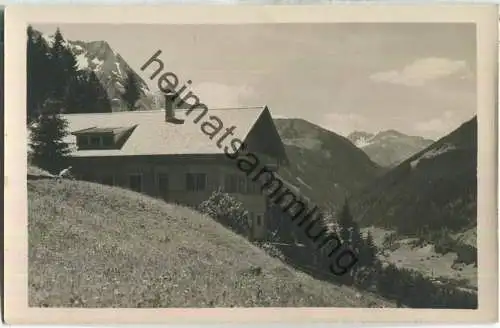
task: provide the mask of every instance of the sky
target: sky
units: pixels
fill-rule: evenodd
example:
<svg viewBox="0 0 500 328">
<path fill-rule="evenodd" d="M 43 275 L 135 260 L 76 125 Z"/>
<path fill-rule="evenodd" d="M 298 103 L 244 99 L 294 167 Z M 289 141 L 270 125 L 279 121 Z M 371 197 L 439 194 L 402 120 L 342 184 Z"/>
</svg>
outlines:
<svg viewBox="0 0 500 328">
<path fill-rule="evenodd" d="M 80 24 L 34 25 L 40 31 L 52 35 L 58 25 L 65 39 L 87 41 L 106 40 L 148 84 L 152 90 L 157 90 L 157 79 L 149 80 L 154 68 L 141 71 L 140 67 L 158 50 L 163 50 L 159 57 L 165 64 L 165 71 L 175 72 L 182 84 L 191 79 L 190 91 L 199 96 L 200 100 L 211 108 L 267 105 L 274 117 L 302 118 L 345 136 L 354 131 L 377 132 L 392 129 L 408 134 L 436 139 L 449 133 L 476 113 L 476 45 L 474 24 L 440 23 L 351 23 L 301 24 L 184 25 L 142 25 Z"/>
</svg>

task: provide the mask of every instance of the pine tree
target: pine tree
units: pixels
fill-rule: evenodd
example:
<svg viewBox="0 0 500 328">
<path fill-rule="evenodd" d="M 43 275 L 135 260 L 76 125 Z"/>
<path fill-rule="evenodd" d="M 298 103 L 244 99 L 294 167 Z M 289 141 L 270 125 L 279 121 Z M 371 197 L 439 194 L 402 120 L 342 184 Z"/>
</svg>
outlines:
<svg viewBox="0 0 500 328">
<path fill-rule="evenodd" d="M 81 71 L 72 81 L 68 90 L 67 101 L 67 105 L 68 113 L 96 113 L 111 112 L 111 105 L 107 94 L 94 72 L 90 71 Z"/>
<path fill-rule="evenodd" d="M 107 93 L 105 89 L 100 82 L 98 78 L 94 72 L 90 72 L 87 82 L 88 84 L 89 94 L 90 92 L 93 102 L 94 102 L 93 107 L 89 112 L 101 113 L 108 112 L 112 112 L 111 103 Z"/>
<path fill-rule="evenodd" d="M 70 77 L 68 73 L 68 69 L 66 61 L 68 61 L 68 57 L 66 49 L 64 45 L 64 39 L 61 33 L 58 27 L 54 36 L 54 41 L 52 46 L 50 49 L 51 71 L 51 78 L 52 86 L 50 95 L 52 99 L 64 101 L 66 98 L 68 84 Z"/>
<path fill-rule="evenodd" d="M 72 52 L 67 48 L 65 47 L 62 49 L 61 58 L 60 57 L 62 68 L 65 74 L 65 79 L 70 80 L 78 75 L 78 64 L 76 59 Z"/>
<path fill-rule="evenodd" d="M 35 115 L 36 105 L 35 87 L 34 69 L 36 67 L 34 62 L 35 58 L 35 55 L 33 30 L 31 26 L 28 26 L 27 31 L 27 66 L 26 70 L 27 76 L 26 75 L 27 81 L 27 122 L 29 123 Z"/>
<path fill-rule="evenodd" d="M 343 243 L 346 243 L 350 242 L 351 238 L 351 228 L 353 223 L 353 219 L 350 212 L 349 206 L 347 200 L 346 200 L 342 208 L 339 219 L 339 234 L 341 238 Z"/>
<path fill-rule="evenodd" d="M 61 56 L 59 60 L 60 69 L 61 73 L 61 78 L 64 82 L 64 87 L 61 87 L 62 92 L 64 99 L 64 108 L 71 109 L 71 105 L 72 99 L 70 99 L 72 92 L 71 88 L 73 87 L 75 82 L 79 80 L 80 74 L 78 67 L 77 60 L 73 54 L 68 48 L 64 47 L 62 50 Z"/>
<path fill-rule="evenodd" d="M 379 264 L 377 258 L 377 248 L 374 242 L 373 237 L 369 231 L 367 237 L 361 240 L 361 245 L 358 251 L 358 270 L 356 278 L 355 276 L 356 283 L 364 288 L 370 288 L 373 284 L 377 274 L 377 269 L 379 268 Z"/>
<path fill-rule="evenodd" d="M 86 112 L 88 105 L 89 100 L 86 88 L 87 84 L 86 77 L 86 72 L 79 72 L 69 83 L 68 91 L 67 91 L 65 104 L 66 108 L 66 113 L 75 113 Z"/>
<path fill-rule="evenodd" d="M 51 69 L 48 54 L 48 48 L 46 43 L 40 35 L 35 35 L 35 33 L 31 26 L 28 26 L 27 33 L 27 107 L 27 122 L 30 122 L 37 116 L 41 106 L 47 97 L 50 89 L 51 89 L 51 79 L 46 77 L 51 77 Z"/>
<path fill-rule="evenodd" d="M 125 86 L 125 90 L 122 96 L 123 99 L 126 103 L 129 111 L 133 111 L 137 109 L 138 108 L 136 104 L 140 97 L 139 84 L 135 75 L 133 72 L 128 72 Z"/>
<path fill-rule="evenodd" d="M 63 141 L 64 137 L 68 134 L 67 127 L 68 123 L 60 115 L 62 104 L 60 101 L 55 101 L 50 99 L 44 102 L 42 109 L 42 113 L 30 127 L 31 133 L 31 140 L 30 144 L 32 155 L 31 153 L 32 163 L 52 173 L 56 172 L 65 166 L 66 157 L 70 150 L 68 144 Z"/>
<path fill-rule="evenodd" d="M 28 37 L 27 44 L 27 123 L 31 122 L 39 115 L 42 105 L 48 99 L 61 102 L 61 106 L 69 113 L 82 113 L 111 112 L 111 105 L 106 91 L 93 71 L 80 71 L 75 56 L 66 46 L 61 31 L 57 28 L 52 46 L 48 45 L 39 33 L 35 32 L 30 25 L 27 30 Z"/>
<path fill-rule="evenodd" d="M 340 214 L 339 223 L 339 235 L 342 240 L 344 247 L 347 247 L 354 251 L 354 252 L 359 258 L 360 250 L 362 249 L 363 239 L 362 239 L 358 224 L 354 220 L 352 216 L 349 207 L 347 199 L 343 206 Z M 348 284 L 352 284 L 355 276 L 359 267 L 359 262 L 353 267 L 352 267 L 348 274 L 345 274 L 343 278 L 344 282 Z"/>
<path fill-rule="evenodd" d="M 351 214 L 349 206 L 347 199 L 343 206 L 340 214 L 339 223 L 339 233 L 343 243 L 348 244 L 355 250 L 359 250 L 361 247 L 363 242 L 358 224 L 354 220 Z"/>
<path fill-rule="evenodd" d="M 368 268 L 373 267 L 374 264 L 377 258 L 377 254 L 378 250 L 375 244 L 372 234 L 368 232 L 367 236 L 363 241 L 363 245 L 360 251 L 360 264 L 361 266 L 370 267 Z"/>
</svg>

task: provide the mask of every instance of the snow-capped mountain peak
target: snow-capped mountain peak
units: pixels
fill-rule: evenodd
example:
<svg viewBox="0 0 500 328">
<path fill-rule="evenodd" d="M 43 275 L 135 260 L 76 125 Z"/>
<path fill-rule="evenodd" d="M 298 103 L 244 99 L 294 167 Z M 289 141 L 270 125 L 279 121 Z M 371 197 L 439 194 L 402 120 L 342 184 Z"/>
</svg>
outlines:
<svg viewBox="0 0 500 328">
<path fill-rule="evenodd" d="M 434 141 L 415 136 L 410 136 L 394 130 L 387 130 L 379 132 L 376 134 L 358 131 L 352 133 L 347 137 L 355 146 L 363 150 L 373 161 L 382 166 L 391 166 L 399 163 L 406 158 L 430 145 Z"/>
<path fill-rule="evenodd" d="M 363 148 L 367 146 L 368 146 L 373 143 L 372 139 L 374 138 L 372 137 L 359 137 L 355 142 L 355 146 L 359 148 Z"/>
<path fill-rule="evenodd" d="M 82 70 L 93 71 L 106 90 L 110 100 L 114 100 L 114 103 L 122 103 L 121 96 L 124 90 L 128 73 L 131 72 L 135 75 L 138 82 L 141 95 L 140 104 L 145 109 L 152 109 L 151 92 L 144 81 L 128 64 L 119 53 L 114 50 L 107 41 L 92 41 L 88 42 L 77 40 L 78 41 L 65 40 L 63 44 L 67 48 L 74 54 L 77 62 L 77 69 Z M 52 46 L 54 41 L 54 35 L 48 35 L 36 31 L 49 46 Z M 115 108 L 112 110 L 121 110 L 122 106 Z"/>
<path fill-rule="evenodd" d="M 368 133 L 367 132 L 355 131 L 348 136 L 348 139 L 355 144 L 356 147 L 361 148 L 365 147 L 371 144 L 374 136 L 374 134 Z"/>
</svg>

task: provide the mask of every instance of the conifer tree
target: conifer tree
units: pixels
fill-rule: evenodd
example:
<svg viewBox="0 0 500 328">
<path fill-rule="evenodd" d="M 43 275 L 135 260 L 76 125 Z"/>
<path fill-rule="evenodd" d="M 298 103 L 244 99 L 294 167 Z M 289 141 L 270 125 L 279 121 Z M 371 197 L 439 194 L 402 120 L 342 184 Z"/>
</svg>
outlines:
<svg viewBox="0 0 500 328">
<path fill-rule="evenodd" d="M 140 97 L 139 84 L 135 75 L 132 71 L 127 73 L 127 78 L 125 86 L 125 90 L 122 96 L 123 99 L 126 103 L 127 107 L 129 111 L 133 111 L 137 109 L 137 108 L 136 104 Z"/>
<path fill-rule="evenodd" d="M 61 31 L 57 28 L 52 45 L 48 45 L 39 33 L 30 26 L 27 30 L 28 37 L 27 44 L 27 123 L 32 122 L 39 114 L 43 103 L 48 99 L 58 100 L 62 102 L 62 107 L 69 113 L 111 112 L 111 105 L 106 91 L 93 71 L 80 71 L 75 57 L 70 49 L 66 47 Z"/>
<path fill-rule="evenodd" d="M 54 36 L 54 41 L 50 49 L 51 69 L 51 79 L 52 85 L 50 97 L 56 100 L 66 100 L 67 88 L 69 80 L 68 68 L 65 62 L 68 61 L 67 54 L 64 44 L 64 39 L 58 27 Z"/>
<path fill-rule="evenodd" d="M 55 101 L 48 98 L 43 105 L 41 114 L 30 127 L 31 137 L 30 145 L 32 154 L 31 157 L 34 164 L 52 173 L 56 172 L 65 166 L 66 157 L 70 150 L 68 144 L 63 141 L 64 137 L 68 134 L 67 127 L 68 123 L 60 115 L 62 107 L 61 101 Z"/>
<path fill-rule="evenodd" d="M 81 71 L 72 81 L 69 88 L 67 98 L 67 113 L 94 113 L 111 112 L 111 105 L 105 89 L 101 84 L 94 72 L 90 71 Z"/>
<path fill-rule="evenodd" d="M 362 239 L 360 247 L 358 251 L 358 270 L 357 275 L 355 278 L 357 284 L 365 288 L 368 288 L 372 286 L 377 274 L 378 274 L 377 270 L 379 269 L 379 263 L 376 257 L 377 255 L 377 248 L 374 242 L 373 237 L 369 231 L 367 237 Z"/>
<path fill-rule="evenodd" d="M 86 112 L 90 98 L 89 100 L 86 87 L 87 85 L 86 76 L 86 72 L 79 72 L 69 83 L 69 85 L 66 97 L 66 113 L 73 113 Z"/>
<path fill-rule="evenodd" d="M 31 122 L 32 118 L 33 118 L 36 106 L 36 96 L 34 95 L 35 87 L 34 68 L 36 67 L 34 64 L 35 53 L 34 44 L 34 39 L 33 30 L 31 26 L 28 26 L 27 31 L 27 67 L 26 71 L 27 75 L 27 123 Z"/>
<path fill-rule="evenodd" d="M 112 110 L 110 101 L 107 93 L 105 89 L 100 82 L 98 78 L 94 72 L 90 72 L 87 82 L 88 87 L 90 96 L 94 103 L 93 106 L 93 111 L 91 108 L 89 112 L 94 112 L 98 113 L 111 112 Z"/>
<path fill-rule="evenodd" d="M 351 234 L 350 229 L 349 229 L 352 223 L 352 218 L 347 201 L 345 201 L 341 211 L 340 213 L 338 225 L 339 227 L 339 234 L 343 242 L 345 243 L 350 241 Z"/>
<path fill-rule="evenodd" d="M 64 107 L 70 109 L 70 105 L 71 101 L 69 98 L 71 94 L 71 89 L 74 84 L 74 82 L 78 80 L 80 76 L 80 72 L 78 70 L 78 66 L 76 58 L 73 54 L 68 48 L 64 47 L 62 50 L 60 61 L 61 79 L 65 81 L 64 85 L 65 86 L 61 88 L 64 95 Z"/>
<path fill-rule="evenodd" d="M 41 106 L 46 98 L 51 88 L 51 80 L 46 77 L 51 75 L 51 68 L 49 64 L 48 49 L 46 42 L 42 39 L 40 35 L 35 35 L 35 33 L 31 26 L 28 26 L 27 33 L 27 117 L 27 121 L 30 122 L 37 116 Z"/>
<path fill-rule="evenodd" d="M 363 240 L 363 244 L 360 250 L 359 258 L 359 262 L 361 266 L 364 266 L 369 268 L 373 266 L 376 260 L 378 250 L 374 242 L 373 235 L 369 232 L 368 231 L 367 237 Z"/>
<path fill-rule="evenodd" d="M 340 214 L 339 223 L 339 235 L 342 240 L 344 247 L 351 248 L 359 258 L 360 251 L 363 242 L 359 228 L 359 227 L 352 217 L 347 200 L 346 200 L 343 206 Z M 342 277 L 344 281 L 349 284 L 352 284 L 358 268 L 359 266 L 359 261 L 351 270 Z"/>
<path fill-rule="evenodd" d="M 61 62 L 62 68 L 65 74 L 65 79 L 70 80 L 78 75 L 78 64 L 76 59 L 72 52 L 68 48 L 64 47 L 62 50 L 61 58 Z"/>
<path fill-rule="evenodd" d="M 347 199 L 342 208 L 339 219 L 339 233 L 343 243 L 349 244 L 354 249 L 359 250 L 362 244 L 362 240 L 360 230 L 358 224 L 354 220 L 351 214 L 349 206 Z"/>
</svg>

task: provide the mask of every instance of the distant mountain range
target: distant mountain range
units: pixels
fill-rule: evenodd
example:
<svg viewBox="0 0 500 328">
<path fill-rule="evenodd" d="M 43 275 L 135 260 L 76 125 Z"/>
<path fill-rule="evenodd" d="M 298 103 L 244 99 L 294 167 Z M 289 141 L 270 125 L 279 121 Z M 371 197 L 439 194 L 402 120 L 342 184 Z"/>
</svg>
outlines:
<svg viewBox="0 0 500 328">
<path fill-rule="evenodd" d="M 274 119 L 278 132 L 284 143 L 286 151 L 290 161 L 290 166 L 284 166 L 280 168 L 279 173 L 282 177 L 294 185 L 306 196 L 319 205 L 335 207 L 343 203 L 345 198 L 369 183 L 382 173 L 382 169 L 376 164 L 361 150 L 356 147 L 347 139 L 337 134 L 302 119 Z"/>
<path fill-rule="evenodd" d="M 410 136 L 394 130 L 387 130 L 375 134 L 358 131 L 351 133 L 347 138 L 355 145 L 362 150 L 376 163 L 384 167 L 392 167 L 400 163 L 412 155 L 431 145 L 435 141 L 417 136 Z"/>
<path fill-rule="evenodd" d="M 90 42 L 65 40 L 65 45 L 76 57 L 78 68 L 81 70 L 94 71 L 99 80 L 106 90 L 109 98 L 112 102 L 113 111 L 118 111 L 125 110 L 126 107 L 121 98 L 128 73 L 132 72 L 135 76 L 139 84 L 140 94 L 141 97 L 139 101 L 140 106 L 145 110 L 150 110 L 154 108 L 154 96 L 144 81 L 128 64 L 120 54 L 113 50 L 109 44 L 105 41 L 92 41 Z M 52 44 L 54 40 L 53 35 L 44 34 L 38 31 L 34 31 L 35 34 L 41 35 L 48 45 Z"/>
<path fill-rule="evenodd" d="M 366 187 L 364 191 L 353 199 L 355 214 L 362 224 L 379 226 L 394 229 L 403 234 L 415 234 L 426 231 L 438 231 L 445 228 L 449 231 L 458 233 L 476 227 L 477 219 L 476 209 L 477 205 L 477 118 L 475 117 L 451 133 L 404 161 Z"/>
</svg>

